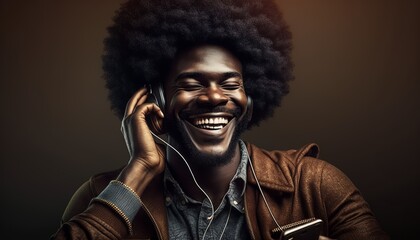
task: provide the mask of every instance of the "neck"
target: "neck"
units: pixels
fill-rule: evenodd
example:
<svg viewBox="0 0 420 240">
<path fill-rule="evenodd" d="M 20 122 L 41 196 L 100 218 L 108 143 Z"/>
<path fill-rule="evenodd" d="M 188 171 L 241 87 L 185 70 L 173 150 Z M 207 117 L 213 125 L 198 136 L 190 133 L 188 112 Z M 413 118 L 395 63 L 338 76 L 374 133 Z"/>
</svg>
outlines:
<svg viewBox="0 0 420 240">
<path fill-rule="evenodd" d="M 222 166 L 205 167 L 197 166 L 197 164 L 193 164 L 187 159 L 186 159 L 191 168 L 192 172 L 201 188 L 203 189 L 210 198 L 215 207 L 217 207 L 223 199 L 229 187 L 230 182 L 235 174 L 237 170 L 240 160 L 240 149 L 238 144 L 235 148 L 233 156 L 227 164 Z M 198 201 L 203 201 L 206 197 L 194 182 L 191 174 L 182 158 L 176 153 L 172 151 L 168 151 L 167 155 L 169 166 L 174 177 L 178 182 L 185 193 L 190 197 Z"/>
</svg>

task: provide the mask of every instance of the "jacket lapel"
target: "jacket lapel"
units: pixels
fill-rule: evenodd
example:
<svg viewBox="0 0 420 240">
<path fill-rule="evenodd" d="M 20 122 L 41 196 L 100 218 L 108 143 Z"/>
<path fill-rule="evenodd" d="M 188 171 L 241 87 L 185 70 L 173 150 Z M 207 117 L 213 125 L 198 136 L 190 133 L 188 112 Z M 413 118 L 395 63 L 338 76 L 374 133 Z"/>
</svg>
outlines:
<svg viewBox="0 0 420 240">
<path fill-rule="evenodd" d="M 146 213 L 149 217 L 155 227 L 159 239 L 167 239 L 169 238 L 167 218 L 166 208 L 165 203 L 163 191 L 162 192 L 163 186 L 163 175 L 161 175 L 156 177 L 143 193 L 142 199 L 143 207 Z"/>
<path fill-rule="evenodd" d="M 294 192 L 294 185 L 292 176 L 294 169 L 292 160 L 288 158 L 282 151 L 275 151 L 271 152 L 264 150 L 258 148 L 251 144 L 247 143 L 247 147 L 251 162 L 253 167 L 255 171 L 255 174 L 262 188 L 283 192 Z M 248 166 L 247 177 L 247 181 L 251 184 L 256 185 L 256 181 L 253 173 L 251 168 Z"/>
<path fill-rule="evenodd" d="M 313 144 L 308 145 L 298 151 L 294 150 L 286 151 L 269 151 L 263 150 L 251 144 L 246 143 L 251 162 L 248 166 L 247 177 L 247 183 L 245 197 L 245 202 L 246 218 L 250 233 L 253 239 L 264 239 L 271 238 L 271 230 L 277 226 L 271 216 L 270 212 L 271 210 L 277 221 L 279 221 L 280 217 L 286 213 L 280 211 L 279 205 L 281 201 L 281 195 L 295 192 L 295 185 L 293 178 L 296 172 L 296 166 L 303 156 L 311 156 L 316 157 L 318 152 L 318 147 Z M 260 185 L 269 206 L 270 210 L 267 207 L 258 188 L 257 181 Z M 251 163 L 255 171 L 255 177 L 251 167 Z"/>
</svg>

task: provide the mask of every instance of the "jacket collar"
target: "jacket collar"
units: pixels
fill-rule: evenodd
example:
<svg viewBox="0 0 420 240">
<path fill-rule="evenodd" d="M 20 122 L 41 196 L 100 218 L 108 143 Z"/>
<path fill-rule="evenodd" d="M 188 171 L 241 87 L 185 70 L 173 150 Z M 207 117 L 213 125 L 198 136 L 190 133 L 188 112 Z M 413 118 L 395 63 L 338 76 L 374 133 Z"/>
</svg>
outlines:
<svg viewBox="0 0 420 240">
<path fill-rule="evenodd" d="M 317 157 L 319 150 L 317 144 L 308 144 L 299 150 L 277 151 L 269 151 L 261 149 L 250 143 L 246 143 L 250 160 L 255 171 L 255 174 L 262 188 L 283 192 L 293 192 L 295 186 L 293 181 L 293 177 L 295 173 L 296 166 L 303 157 L 306 156 Z M 253 173 L 251 167 L 248 167 L 247 180 L 250 184 L 256 185 L 256 181 Z"/>
<path fill-rule="evenodd" d="M 256 176 L 261 187 L 264 188 L 276 191 L 287 192 L 292 192 L 294 188 L 294 184 L 292 178 L 290 165 L 290 161 L 284 161 L 285 156 L 282 156 L 281 152 L 270 152 L 260 149 L 255 146 L 251 144 L 247 143 L 247 148 L 249 153 L 250 159 L 250 163 L 255 170 L 255 176 L 254 176 L 251 166 L 248 166 L 247 179 L 250 184 L 256 185 Z M 279 153 L 281 156 L 279 157 Z"/>
</svg>

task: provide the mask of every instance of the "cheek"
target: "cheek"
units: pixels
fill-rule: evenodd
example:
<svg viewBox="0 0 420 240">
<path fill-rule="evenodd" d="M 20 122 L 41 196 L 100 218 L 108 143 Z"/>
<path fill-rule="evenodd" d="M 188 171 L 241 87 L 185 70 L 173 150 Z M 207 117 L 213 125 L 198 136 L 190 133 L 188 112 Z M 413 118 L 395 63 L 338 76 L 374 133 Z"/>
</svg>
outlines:
<svg viewBox="0 0 420 240">
<path fill-rule="evenodd" d="M 239 91 L 234 93 L 228 94 L 231 96 L 229 96 L 237 105 L 241 107 L 241 109 L 245 110 L 247 103 L 247 96 L 243 90 L 241 90 Z"/>
<path fill-rule="evenodd" d="M 178 113 L 182 110 L 186 108 L 188 104 L 193 98 L 192 94 L 191 94 L 187 92 L 177 92 L 171 97 L 167 107 L 168 111 L 168 112 L 171 116 L 172 117 L 177 117 Z"/>
</svg>

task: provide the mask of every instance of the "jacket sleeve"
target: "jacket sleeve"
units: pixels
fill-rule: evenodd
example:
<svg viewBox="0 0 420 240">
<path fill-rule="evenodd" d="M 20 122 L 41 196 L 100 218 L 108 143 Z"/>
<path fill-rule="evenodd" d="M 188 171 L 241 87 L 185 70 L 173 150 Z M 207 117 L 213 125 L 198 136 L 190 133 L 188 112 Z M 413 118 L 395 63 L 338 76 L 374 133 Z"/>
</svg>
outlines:
<svg viewBox="0 0 420 240">
<path fill-rule="evenodd" d="M 339 170 L 333 166 L 325 162 L 321 177 L 321 189 L 322 199 L 324 199 L 325 208 L 327 212 L 328 218 L 329 237 L 346 240 L 349 239 L 356 239 L 360 240 L 367 239 L 371 240 L 378 239 L 389 239 L 386 233 L 381 230 L 380 226 L 366 202 L 359 191 L 349 179 Z"/>
<path fill-rule="evenodd" d="M 97 196 L 91 186 L 91 181 L 88 181 L 81 186 L 75 193 L 71 199 L 63 215 L 60 228 L 58 230 L 50 239 L 64 240 L 79 239 L 120 239 L 128 234 L 128 229 L 123 219 L 113 210 L 107 206 L 102 204 L 99 202 L 93 202 L 90 204 L 91 199 Z"/>
</svg>

